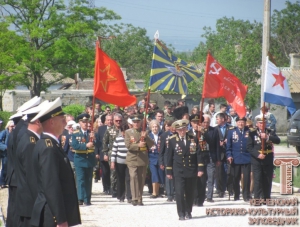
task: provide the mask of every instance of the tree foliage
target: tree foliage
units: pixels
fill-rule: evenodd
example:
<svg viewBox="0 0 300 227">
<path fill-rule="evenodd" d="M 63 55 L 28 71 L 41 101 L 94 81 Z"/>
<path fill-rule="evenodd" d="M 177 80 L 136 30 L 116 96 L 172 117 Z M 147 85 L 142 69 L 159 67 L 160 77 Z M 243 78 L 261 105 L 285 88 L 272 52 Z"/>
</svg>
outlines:
<svg viewBox="0 0 300 227">
<path fill-rule="evenodd" d="M 104 36 L 114 27 L 107 25 L 106 21 L 120 19 L 120 17 L 112 11 L 102 8 L 88 8 L 88 0 L 74 0 L 67 6 L 63 0 L 34 0 L 30 1 L 24 0 L 0 0 L 0 8 L 6 21 L 15 28 L 17 35 L 23 39 L 24 44 L 17 50 L 22 54 L 20 63 L 26 70 L 22 70 L 22 83 L 28 87 L 32 96 L 39 95 L 41 91 L 46 90 L 48 86 L 56 81 L 46 81 L 44 75 L 48 72 L 55 76 L 55 80 L 59 80 L 63 77 L 72 77 L 75 73 L 79 72 L 81 78 L 91 76 L 93 71 L 95 32 L 102 32 Z M 16 52 L 14 47 L 11 52 Z"/>
<path fill-rule="evenodd" d="M 289 58 L 290 60 L 289 54 L 294 53 L 300 53 L 300 2 L 298 1 L 294 4 L 288 1 L 286 3 L 286 8 L 280 11 L 274 10 L 272 17 L 271 41 L 270 50 L 271 54 L 274 55 L 277 66 L 289 66 Z"/>
<path fill-rule="evenodd" d="M 103 41 L 101 45 L 104 50 L 110 57 L 114 59 L 119 63 L 121 67 L 126 68 L 126 72 L 129 78 L 134 79 L 140 79 L 144 78 L 149 75 L 148 73 L 151 67 L 151 61 L 152 55 L 153 45 L 150 39 L 146 34 L 146 29 L 134 26 L 130 24 L 122 24 L 119 29 L 114 31 L 112 35 L 114 38 L 108 41 Z"/>
</svg>

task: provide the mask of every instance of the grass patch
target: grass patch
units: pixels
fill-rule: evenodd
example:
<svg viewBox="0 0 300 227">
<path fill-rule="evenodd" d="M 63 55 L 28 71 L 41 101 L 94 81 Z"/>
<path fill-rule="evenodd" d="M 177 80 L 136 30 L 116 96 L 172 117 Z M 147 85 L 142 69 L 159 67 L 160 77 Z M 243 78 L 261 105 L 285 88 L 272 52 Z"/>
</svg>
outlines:
<svg viewBox="0 0 300 227">
<path fill-rule="evenodd" d="M 293 186 L 299 188 L 300 188 L 300 168 L 298 167 L 293 167 Z M 280 183 L 280 167 L 276 167 L 275 171 L 275 175 L 276 175 L 274 179 L 273 180 L 274 182 L 279 183 Z M 297 170 L 297 175 L 294 175 L 295 168 L 299 168 Z"/>
</svg>

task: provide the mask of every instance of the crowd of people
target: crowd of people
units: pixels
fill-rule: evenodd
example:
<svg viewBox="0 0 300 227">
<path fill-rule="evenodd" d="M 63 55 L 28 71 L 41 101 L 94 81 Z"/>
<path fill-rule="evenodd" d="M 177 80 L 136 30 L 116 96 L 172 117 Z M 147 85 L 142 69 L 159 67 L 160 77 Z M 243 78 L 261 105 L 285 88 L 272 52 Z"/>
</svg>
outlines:
<svg viewBox="0 0 300 227">
<path fill-rule="evenodd" d="M 121 203 L 126 201 L 134 206 L 143 206 L 143 186 L 147 184 L 151 199 L 166 197 L 167 202 L 176 201 L 179 220 L 190 219 L 193 205 L 202 206 L 205 202 L 214 203 L 214 188 L 216 188 L 218 197 L 223 198 L 226 192 L 236 200 L 243 199 L 246 203 L 252 198 L 270 199 L 273 168 L 273 145 L 281 142 L 276 133 L 276 118 L 264 108 L 265 118 L 260 114 L 253 119 L 251 110 L 247 108 L 247 116 L 240 117 L 228 104 L 221 104 L 217 113 L 214 101 L 211 99 L 201 114 L 198 106 L 194 106 L 190 112 L 183 99 L 173 103 L 166 100 L 162 109 L 158 107 L 156 101 L 150 100 L 148 105 L 146 97 L 136 105 L 122 108 L 118 107 L 102 106 L 100 102 L 86 104 L 85 112 L 76 117 L 62 112 L 60 100 L 40 102 L 40 98 L 36 97 L 21 106 L 13 116 L 0 136 L 2 142 L 0 148 L 2 157 L 7 157 L 2 163 L 0 182 L 1 187 L 9 187 L 9 202 L 7 218 L 7 226 L 44 226 L 45 222 L 52 226 L 68 226 L 80 224 L 79 206 L 91 206 L 92 183 L 102 182 L 104 193 L 118 199 Z M 252 125 L 255 119 L 256 126 Z M 147 115 L 145 110 L 148 106 Z"/>
</svg>

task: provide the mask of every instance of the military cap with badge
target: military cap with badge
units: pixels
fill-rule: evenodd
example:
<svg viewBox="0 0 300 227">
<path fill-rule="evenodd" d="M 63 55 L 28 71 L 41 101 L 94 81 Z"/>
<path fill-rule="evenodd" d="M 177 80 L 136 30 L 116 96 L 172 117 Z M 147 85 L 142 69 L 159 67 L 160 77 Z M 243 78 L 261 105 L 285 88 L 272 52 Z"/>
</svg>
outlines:
<svg viewBox="0 0 300 227">
<path fill-rule="evenodd" d="M 78 122 L 81 121 L 85 122 L 90 121 L 90 115 L 86 113 L 82 113 L 84 114 L 81 114 L 77 116 L 77 120 Z"/>
</svg>

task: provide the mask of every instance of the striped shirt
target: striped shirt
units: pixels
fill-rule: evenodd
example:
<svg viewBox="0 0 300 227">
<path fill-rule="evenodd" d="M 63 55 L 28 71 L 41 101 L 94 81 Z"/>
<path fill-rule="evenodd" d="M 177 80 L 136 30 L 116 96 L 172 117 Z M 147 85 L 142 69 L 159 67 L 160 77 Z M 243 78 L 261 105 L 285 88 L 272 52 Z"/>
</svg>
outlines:
<svg viewBox="0 0 300 227">
<path fill-rule="evenodd" d="M 120 164 L 126 164 L 126 158 L 128 149 L 126 148 L 124 138 L 123 136 L 118 136 L 115 140 L 113 144 L 113 146 L 111 156 L 111 162 L 116 162 Z"/>
</svg>

